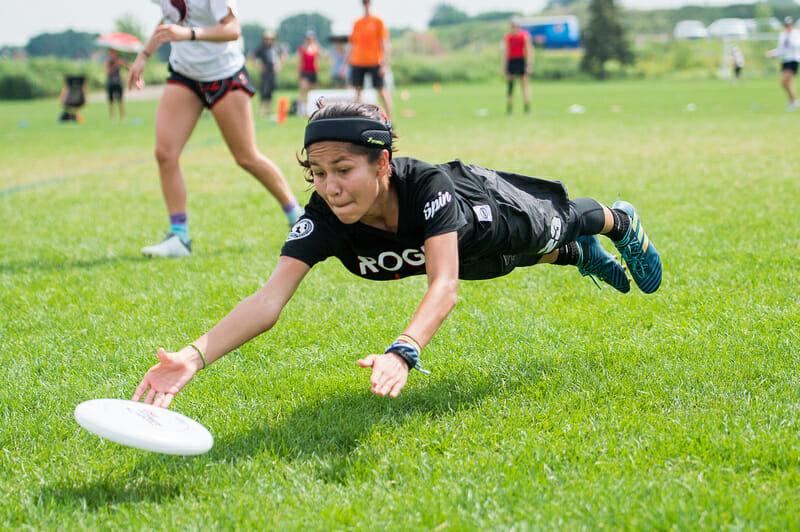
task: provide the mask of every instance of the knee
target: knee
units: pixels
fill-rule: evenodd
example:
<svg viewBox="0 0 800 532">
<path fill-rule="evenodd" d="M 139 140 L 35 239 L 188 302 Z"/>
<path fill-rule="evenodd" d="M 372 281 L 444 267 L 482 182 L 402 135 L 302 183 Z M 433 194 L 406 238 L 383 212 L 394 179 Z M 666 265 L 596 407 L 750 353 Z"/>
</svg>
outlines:
<svg viewBox="0 0 800 532">
<path fill-rule="evenodd" d="M 166 146 L 157 143 L 154 151 L 154 155 L 157 162 L 159 166 L 164 166 L 172 164 L 177 164 L 180 152 L 169 148 Z"/>
<path fill-rule="evenodd" d="M 236 164 L 249 173 L 255 173 L 261 165 L 261 158 L 257 152 L 243 152 L 239 153 L 233 153 Z"/>
<path fill-rule="evenodd" d="M 603 206 L 598 202 L 591 198 L 576 198 L 570 202 L 571 208 L 578 222 L 579 227 L 578 231 L 580 235 L 591 235 L 601 233 L 605 224 L 605 211 Z"/>
</svg>

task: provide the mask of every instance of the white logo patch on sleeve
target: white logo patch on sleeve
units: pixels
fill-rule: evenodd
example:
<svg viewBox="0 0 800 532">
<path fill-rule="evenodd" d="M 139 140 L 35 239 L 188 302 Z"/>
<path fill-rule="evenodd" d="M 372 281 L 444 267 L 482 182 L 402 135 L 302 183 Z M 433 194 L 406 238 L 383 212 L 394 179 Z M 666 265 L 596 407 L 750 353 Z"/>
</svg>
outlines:
<svg viewBox="0 0 800 532">
<path fill-rule="evenodd" d="M 287 237 L 286 242 L 297 240 L 306 237 L 312 233 L 314 229 L 314 224 L 312 220 L 305 218 L 295 223 Z"/>
<path fill-rule="evenodd" d="M 471 206 L 474 212 L 478 221 L 481 222 L 493 222 L 493 217 L 490 205 L 477 205 Z"/>
</svg>

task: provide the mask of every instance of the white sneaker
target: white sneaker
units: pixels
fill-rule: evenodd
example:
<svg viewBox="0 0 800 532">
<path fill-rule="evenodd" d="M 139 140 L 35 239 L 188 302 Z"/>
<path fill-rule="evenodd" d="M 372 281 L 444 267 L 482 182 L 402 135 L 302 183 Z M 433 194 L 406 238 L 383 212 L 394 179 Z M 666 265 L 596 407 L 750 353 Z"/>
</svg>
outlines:
<svg viewBox="0 0 800 532">
<path fill-rule="evenodd" d="M 796 99 L 789 104 L 788 105 L 786 109 L 789 112 L 793 111 L 798 108 L 798 106 L 799 104 L 797 99 Z"/>
<path fill-rule="evenodd" d="M 174 258 L 181 258 L 191 255 L 191 239 L 188 243 L 184 243 L 176 234 L 169 233 L 166 238 L 156 245 L 144 247 L 141 251 L 145 256 L 153 257 Z"/>
</svg>

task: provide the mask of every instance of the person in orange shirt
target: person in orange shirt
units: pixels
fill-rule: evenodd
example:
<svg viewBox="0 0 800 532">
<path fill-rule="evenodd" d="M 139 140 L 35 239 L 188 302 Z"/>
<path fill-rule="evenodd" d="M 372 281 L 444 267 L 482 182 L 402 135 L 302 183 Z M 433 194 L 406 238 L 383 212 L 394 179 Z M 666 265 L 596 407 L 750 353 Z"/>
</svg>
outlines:
<svg viewBox="0 0 800 532">
<path fill-rule="evenodd" d="M 351 77 L 351 82 L 356 91 L 356 99 L 360 101 L 365 75 L 369 74 L 373 86 L 378 92 L 382 101 L 385 113 L 391 120 L 392 112 L 392 101 L 390 92 L 384 83 L 389 53 L 389 33 L 382 20 L 370 14 L 370 0 L 362 0 L 365 16 L 356 21 L 349 39 L 351 46 L 348 61 L 350 65 Z"/>
<path fill-rule="evenodd" d="M 520 79 L 524 101 L 524 112 L 530 112 L 530 95 L 528 81 L 534 56 L 530 34 L 521 28 L 519 21 L 514 16 L 511 20 L 511 31 L 504 35 L 506 49 L 504 71 L 508 83 L 507 96 L 507 113 L 511 114 L 513 87 L 515 78 Z"/>
</svg>

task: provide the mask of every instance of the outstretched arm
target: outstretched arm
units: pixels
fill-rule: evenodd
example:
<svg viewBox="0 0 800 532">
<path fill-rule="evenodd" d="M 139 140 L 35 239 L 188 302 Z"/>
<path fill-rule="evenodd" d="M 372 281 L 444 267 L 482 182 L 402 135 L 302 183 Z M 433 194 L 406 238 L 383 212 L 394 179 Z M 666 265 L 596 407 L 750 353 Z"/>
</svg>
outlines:
<svg viewBox="0 0 800 532">
<path fill-rule="evenodd" d="M 457 232 L 451 232 L 430 238 L 425 243 L 425 253 L 428 282 L 428 289 L 404 333 L 418 342 L 421 348 L 424 348 L 441 326 L 447 316 L 457 303 L 457 298 L 459 263 Z"/>
<path fill-rule="evenodd" d="M 146 43 L 129 70 L 128 85 L 129 90 L 134 86 L 138 89 L 143 88 L 144 84 L 141 75 L 147 60 L 163 43 L 176 41 L 201 40 L 215 42 L 235 41 L 241 36 L 241 25 L 230 9 L 227 14 L 218 25 L 204 28 L 196 27 L 187 27 L 171 24 L 160 23 Z"/>
<path fill-rule="evenodd" d="M 210 364 L 250 340 L 272 328 L 275 324 L 283 308 L 293 295 L 310 268 L 304 262 L 288 257 L 281 257 L 275 269 L 266 284 L 258 291 L 243 301 L 209 331 L 188 346 L 175 353 L 168 353 L 162 349 L 158 350 L 159 363 L 149 369 L 134 393 L 132 400 L 137 401 L 144 397 L 144 402 L 167 408 L 174 397 L 206 363 Z"/>
<path fill-rule="evenodd" d="M 144 70 L 147 59 L 160 48 L 161 44 L 156 37 L 156 33 L 164 24 L 160 22 L 155 31 L 146 42 L 134 61 L 134 63 L 129 67 L 128 78 L 128 89 L 135 87 L 140 90 L 144 87 L 144 82 L 142 78 L 142 74 Z"/>
<path fill-rule="evenodd" d="M 416 342 L 422 350 L 442 324 L 449 313 L 456 306 L 459 268 L 458 241 L 456 231 L 429 238 L 425 242 L 425 254 L 428 288 L 412 319 L 403 334 Z M 357 362 L 362 367 L 372 367 L 371 383 L 373 393 L 397 397 L 407 381 L 409 369 L 405 361 L 393 352 L 386 354 L 372 354 Z"/>
</svg>

